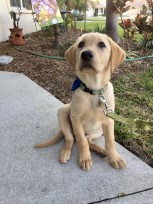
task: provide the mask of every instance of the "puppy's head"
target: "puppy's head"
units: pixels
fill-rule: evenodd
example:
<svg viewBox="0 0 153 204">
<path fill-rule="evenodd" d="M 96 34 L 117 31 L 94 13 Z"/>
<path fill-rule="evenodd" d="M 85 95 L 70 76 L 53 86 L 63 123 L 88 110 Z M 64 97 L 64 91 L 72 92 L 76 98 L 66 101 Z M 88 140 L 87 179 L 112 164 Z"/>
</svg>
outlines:
<svg viewBox="0 0 153 204">
<path fill-rule="evenodd" d="M 96 33 L 87 33 L 78 38 L 74 45 L 73 45 L 66 51 L 65 55 L 67 60 L 71 66 L 81 73 L 95 72 L 96 73 L 102 72 L 104 69 L 108 68 L 112 69 L 111 70 L 112 73 L 116 67 L 125 59 L 125 52 L 113 41 L 107 35 Z"/>
</svg>

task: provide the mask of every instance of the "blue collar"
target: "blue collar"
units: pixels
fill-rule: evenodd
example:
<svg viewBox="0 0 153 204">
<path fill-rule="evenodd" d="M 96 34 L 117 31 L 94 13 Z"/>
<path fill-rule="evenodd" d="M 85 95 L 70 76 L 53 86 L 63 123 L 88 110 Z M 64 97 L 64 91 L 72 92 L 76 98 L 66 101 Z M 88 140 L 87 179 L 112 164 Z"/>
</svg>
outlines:
<svg viewBox="0 0 153 204">
<path fill-rule="evenodd" d="M 79 88 L 83 91 L 88 93 L 92 95 L 103 95 L 104 91 L 107 89 L 107 85 L 106 85 L 102 88 L 98 90 L 94 90 L 90 89 L 77 77 L 73 83 L 72 86 L 71 91 L 73 91 L 73 92 Z"/>
</svg>

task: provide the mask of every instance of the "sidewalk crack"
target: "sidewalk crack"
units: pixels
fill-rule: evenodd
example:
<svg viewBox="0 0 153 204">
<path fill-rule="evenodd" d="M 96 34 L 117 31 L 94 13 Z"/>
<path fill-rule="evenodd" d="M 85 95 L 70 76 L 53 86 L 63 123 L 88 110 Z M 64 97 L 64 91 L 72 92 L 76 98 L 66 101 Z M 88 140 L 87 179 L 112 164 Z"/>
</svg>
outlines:
<svg viewBox="0 0 153 204">
<path fill-rule="evenodd" d="M 107 201 L 119 198 L 133 195 L 144 192 L 148 191 L 153 190 L 153 187 L 152 187 L 150 188 L 149 188 L 142 190 L 131 193 L 126 193 L 128 194 L 122 193 L 121 193 L 117 196 L 109 198 L 104 199 L 99 201 L 96 201 L 88 203 L 86 204 L 94 204 Z"/>
</svg>

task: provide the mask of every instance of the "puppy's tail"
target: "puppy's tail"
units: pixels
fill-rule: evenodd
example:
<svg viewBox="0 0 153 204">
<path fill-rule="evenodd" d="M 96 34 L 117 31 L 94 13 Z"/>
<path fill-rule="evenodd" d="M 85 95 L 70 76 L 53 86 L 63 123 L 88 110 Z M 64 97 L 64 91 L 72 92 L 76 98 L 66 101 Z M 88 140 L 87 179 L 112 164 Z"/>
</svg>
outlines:
<svg viewBox="0 0 153 204">
<path fill-rule="evenodd" d="M 50 146 L 57 143 L 58 142 L 62 139 L 63 135 L 61 131 L 60 130 L 58 134 L 57 134 L 52 138 L 39 144 L 37 144 L 33 147 L 38 148 L 42 148 Z"/>
</svg>

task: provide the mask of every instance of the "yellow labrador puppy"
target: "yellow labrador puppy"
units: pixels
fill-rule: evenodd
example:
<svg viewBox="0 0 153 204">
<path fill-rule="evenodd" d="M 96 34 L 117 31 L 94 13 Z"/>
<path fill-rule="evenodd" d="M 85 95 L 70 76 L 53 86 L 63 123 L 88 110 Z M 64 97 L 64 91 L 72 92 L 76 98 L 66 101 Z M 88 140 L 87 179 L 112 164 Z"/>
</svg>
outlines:
<svg viewBox="0 0 153 204">
<path fill-rule="evenodd" d="M 66 51 L 65 55 L 68 62 L 76 71 L 77 78 L 72 86 L 73 94 L 71 103 L 65 105 L 58 110 L 58 119 L 60 130 L 56 136 L 45 142 L 34 146 L 38 148 L 42 147 L 46 147 L 59 141 L 64 135 L 65 143 L 61 151 L 60 160 L 61 163 L 66 163 L 70 158 L 73 143 L 75 137 L 79 153 L 79 166 L 85 170 L 89 170 L 92 166 L 92 162 L 90 150 L 94 150 L 103 155 L 106 155 L 111 165 L 115 168 L 124 168 L 126 165 L 122 157 L 116 152 L 114 141 L 114 121 L 105 115 L 105 111 L 114 110 L 115 106 L 113 88 L 112 84 L 109 82 L 111 74 L 114 70 L 125 58 L 125 52 L 113 41 L 106 35 L 97 33 L 87 33 L 78 38 L 74 45 L 73 45 Z M 94 143 L 93 140 L 101 136 L 103 134 L 105 138 L 105 149 L 102 147 Z"/>
</svg>

